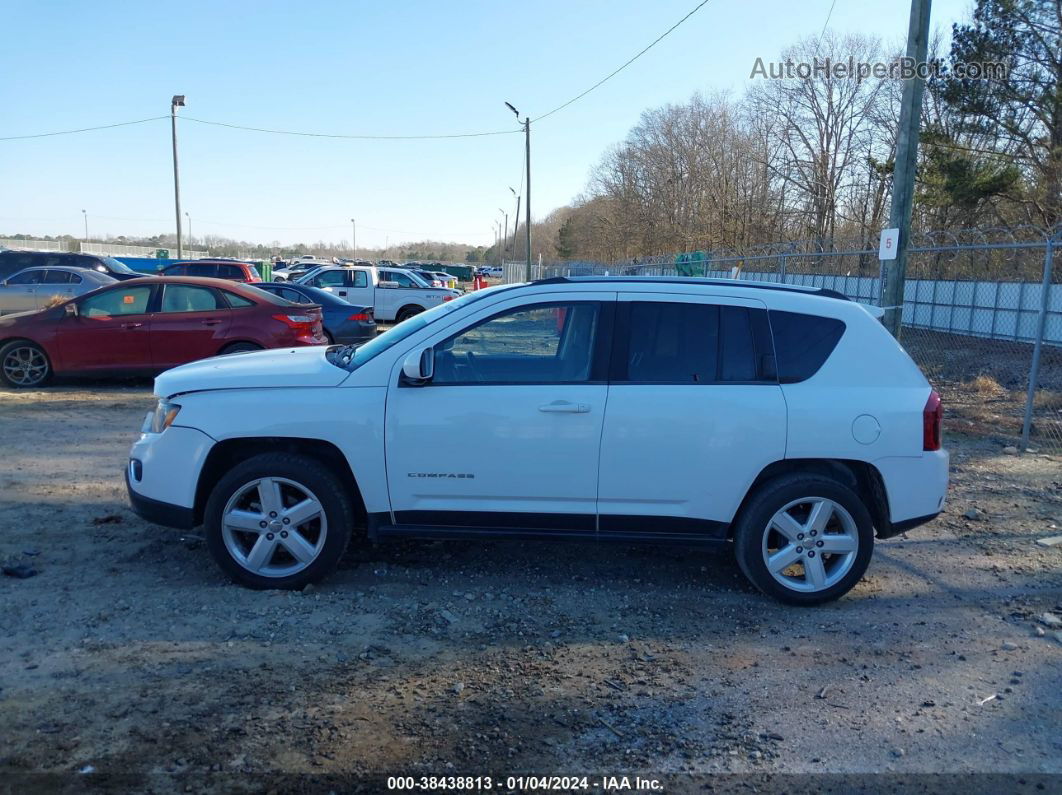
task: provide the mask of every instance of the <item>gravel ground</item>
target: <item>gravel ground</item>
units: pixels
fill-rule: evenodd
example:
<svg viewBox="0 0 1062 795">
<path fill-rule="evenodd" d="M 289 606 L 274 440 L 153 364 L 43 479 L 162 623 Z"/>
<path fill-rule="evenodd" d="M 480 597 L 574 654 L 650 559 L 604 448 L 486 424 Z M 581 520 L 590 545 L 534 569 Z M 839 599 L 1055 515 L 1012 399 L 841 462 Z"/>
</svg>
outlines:
<svg viewBox="0 0 1062 795">
<path fill-rule="evenodd" d="M 598 774 L 663 777 L 665 789 L 851 791 L 859 783 L 931 791 L 1058 791 L 1062 781 L 1062 632 L 1062 546 L 1042 547 L 1035 540 L 1062 533 L 1062 469 L 1057 458 L 1003 455 L 1001 440 L 950 437 L 954 479 L 947 512 L 932 524 L 879 545 L 867 577 L 846 599 L 823 608 L 794 610 L 768 601 L 743 582 L 729 553 L 662 547 L 527 543 L 404 543 L 356 550 L 333 578 L 307 593 L 253 592 L 226 583 L 197 537 L 146 524 L 127 508 L 121 476 L 129 445 L 152 402 L 147 384 L 65 386 L 33 393 L 0 392 L 1 561 L 37 570 L 32 578 L 0 577 L 0 791 L 350 791 L 374 775 Z M 935 779 L 910 776 L 944 771 L 961 778 Z"/>
</svg>

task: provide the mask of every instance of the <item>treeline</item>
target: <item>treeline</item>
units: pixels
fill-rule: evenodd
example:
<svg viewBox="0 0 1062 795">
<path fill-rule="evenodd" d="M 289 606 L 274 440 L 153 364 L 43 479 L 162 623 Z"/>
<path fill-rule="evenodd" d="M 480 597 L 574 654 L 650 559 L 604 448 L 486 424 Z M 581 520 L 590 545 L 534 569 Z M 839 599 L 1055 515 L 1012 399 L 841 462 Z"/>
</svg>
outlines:
<svg viewBox="0 0 1062 795">
<path fill-rule="evenodd" d="M 902 80 L 839 78 L 820 71 L 808 79 L 752 79 L 744 96 L 696 95 L 687 103 L 646 110 L 624 141 L 604 153 L 582 196 L 533 225 L 533 254 L 547 261 L 580 260 L 613 261 L 682 251 L 736 249 L 781 240 L 808 240 L 827 249 L 838 239 L 874 247 L 889 215 Z M 950 51 L 933 59 L 940 72 L 926 82 L 913 224 L 920 229 L 1035 226 L 1048 229 L 1062 222 L 1062 30 L 1062 0 L 977 0 L 971 21 L 953 27 Z M 782 62 L 891 62 L 898 58 L 870 36 L 829 34 L 804 40 L 780 54 Z M 963 64 L 1004 63 L 1008 73 L 995 79 L 956 79 Z M 524 258 L 523 236 L 520 232 L 511 258 Z"/>
</svg>

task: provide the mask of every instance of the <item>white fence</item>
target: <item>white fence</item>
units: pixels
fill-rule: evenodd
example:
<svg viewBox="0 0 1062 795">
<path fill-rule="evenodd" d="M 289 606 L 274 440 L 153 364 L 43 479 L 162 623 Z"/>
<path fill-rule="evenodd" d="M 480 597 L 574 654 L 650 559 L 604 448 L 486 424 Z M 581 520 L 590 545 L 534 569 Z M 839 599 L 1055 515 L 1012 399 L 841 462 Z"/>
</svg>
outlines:
<svg viewBox="0 0 1062 795">
<path fill-rule="evenodd" d="M 0 247 L 22 250 L 47 251 L 66 251 L 65 244 L 60 241 L 32 240 L 33 239 L 4 239 L 0 238 Z"/>
<path fill-rule="evenodd" d="M 128 245 L 111 243 L 87 243 L 81 242 L 78 249 L 83 253 L 112 256 L 155 258 L 159 247 L 132 246 Z M 208 251 L 200 251 L 185 250 L 181 253 L 184 259 L 200 259 L 210 256 Z M 165 247 L 170 253 L 171 258 L 177 258 L 176 247 Z"/>
</svg>

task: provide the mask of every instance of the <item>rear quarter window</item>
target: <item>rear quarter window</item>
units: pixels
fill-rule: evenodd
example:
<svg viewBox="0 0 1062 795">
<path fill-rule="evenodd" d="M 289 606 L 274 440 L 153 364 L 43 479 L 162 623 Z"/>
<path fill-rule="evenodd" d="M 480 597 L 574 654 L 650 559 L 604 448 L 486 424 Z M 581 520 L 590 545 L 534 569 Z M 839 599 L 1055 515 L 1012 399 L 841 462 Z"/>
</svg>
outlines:
<svg viewBox="0 0 1062 795">
<path fill-rule="evenodd" d="M 842 336 L 846 327 L 843 321 L 833 318 L 805 314 L 776 311 L 772 310 L 769 315 L 774 342 L 779 383 L 797 383 L 811 378 L 823 365 L 832 353 Z"/>
</svg>

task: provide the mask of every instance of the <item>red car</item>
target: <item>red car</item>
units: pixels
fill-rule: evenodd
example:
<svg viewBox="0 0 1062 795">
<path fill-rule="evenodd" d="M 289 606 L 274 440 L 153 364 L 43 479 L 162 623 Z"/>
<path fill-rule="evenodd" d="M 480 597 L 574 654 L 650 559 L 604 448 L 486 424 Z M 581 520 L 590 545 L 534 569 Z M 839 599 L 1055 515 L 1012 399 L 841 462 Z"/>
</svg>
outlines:
<svg viewBox="0 0 1062 795">
<path fill-rule="evenodd" d="M 0 383 L 9 387 L 38 387 L 52 375 L 130 375 L 155 373 L 184 363 L 221 354 L 258 349 L 327 344 L 320 305 L 295 304 L 255 288 L 224 280 L 182 277 L 149 277 L 119 282 L 43 310 L 0 317 Z"/>
<path fill-rule="evenodd" d="M 245 262 L 225 260 L 217 260 L 203 259 L 187 262 L 181 262 L 170 264 L 159 271 L 159 275 L 166 276 L 187 276 L 209 278 L 218 278 L 230 281 L 249 283 L 261 282 L 262 279 L 255 265 Z"/>
</svg>

